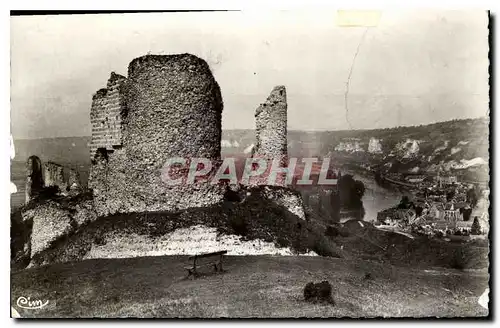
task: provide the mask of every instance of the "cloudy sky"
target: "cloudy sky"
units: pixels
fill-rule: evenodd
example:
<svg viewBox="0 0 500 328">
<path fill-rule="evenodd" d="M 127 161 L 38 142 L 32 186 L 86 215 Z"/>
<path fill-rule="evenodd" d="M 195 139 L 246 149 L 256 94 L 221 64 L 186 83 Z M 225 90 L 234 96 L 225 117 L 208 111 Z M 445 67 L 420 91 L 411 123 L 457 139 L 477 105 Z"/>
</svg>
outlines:
<svg viewBox="0 0 500 328">
<path fill-rule="evenodd" d="M 382 12 L 377 27 L 342 27 L 337 25 L 336 11 L 259 12 L 77 15 L 11 17 L 11 125 L 14 138 L 31 138 L 90 135 L 89 117 L 92 94 L 105 85 L 111 71 L 126 75 L 128 63 L 134 58 L 148 53 L 159 54 L 192 53 L 208 61 L 221 88 L 224 101 L 223 129 L 254 128 L 254 111 L 275 85 L 286 85 L 288 98 L 288 129 L 317 130 L 362 129 L 421 124 L 452 119 L 485 116 L 488 111 L 488 13 L 481 11 L 419 11 Z M 346 112 L 345 93 L 350 71 L 350 80 Z"/>
</svg>

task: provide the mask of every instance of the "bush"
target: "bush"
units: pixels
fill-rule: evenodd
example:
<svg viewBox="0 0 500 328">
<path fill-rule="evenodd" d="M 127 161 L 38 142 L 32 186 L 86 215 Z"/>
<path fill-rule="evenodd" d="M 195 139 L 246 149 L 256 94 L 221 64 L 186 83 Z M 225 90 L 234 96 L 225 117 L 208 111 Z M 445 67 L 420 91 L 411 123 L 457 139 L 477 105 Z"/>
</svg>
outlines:
<svg viewBox="0 0 500 328">
<path fill-rule="evenodd" d="M 234 233 L 241 236 L 246 236 L 248 233 L 248 227 L 244 217 L 240 216 L 232 216 L 229 221 L 229 224 Z"/>
<path fill-rule="evenodd" d="M 323 281 L 319 283 L 308 282 L 304 288 L 303 295 L 304 293 L 304 299 L 309 302 L 322 302 L 331 304 L 335 304 L 332 297 L 332 288 L 331 284 L 327 281 Z"/>
<path fill-rule="evenodd" d="M 242 199 L 241 198 L 238 192 L 232 190 L 228 187 L 225 192 L 224 195 L 224 200 L 230 202 L 241 202 Z"/>
<path fill-rule="evenodd" d="M 343 228 L 344 229 L 340 229 L 340 236 L 343 237 L 349 237 L 350 235 L 349 231 L 347 229 Z"/>
<path fill-rule="evenodd" d="M 327 226 L 325 233 L 325 236 L 332 237 L 337 237 L 340 233 L 338 228 L 333 226 Z"/>
<path fill-rule="evenodd" d="M 454 269 L 462 270 L 466 268 L 467 266 L 467 261 L 464 253 L 462 249 L 460 248 L 459 248 L 454 251 L 451 261 L 450 266 Z"/>
<path fill-rule="evenodd" d="M 340 177 L 338 181 L 338 187 L 340 194 L 340 200 L 341 208 L 353 210 L 357 210 L 363 208 L 362 198 L 364 194 L 365 190 L 364 184 L 360 181 L 354 179 L 352 175 L 347 174 Z"/>
<path fill-rule="evenodd" d="M 320 256 L 333 257 L 343 257 L 339 252 L 338 247 L 336 247 L 334 243 L 326 237 L 320 235 L 316 235 L 312 233 L 309 237 L 309 240 L 307 244 L 309 250 L 310 249 Z"/>
<path fill-rule="evenodd" d="M 465 221 L 469 221 L 470 219 L 471 214 L 472 212 L 472 208 L 466 208 L 468 209 L 463 209 L 462 213 L 463 215 L 463 220 Z"/>
<path fill-rule="evenodd" d="M 474 235 L 480 235 L 481 233 L 481 228 L 478 219 L 477 215 L 474 219 L 471 229 L 471 234 Z"/>
</svg>

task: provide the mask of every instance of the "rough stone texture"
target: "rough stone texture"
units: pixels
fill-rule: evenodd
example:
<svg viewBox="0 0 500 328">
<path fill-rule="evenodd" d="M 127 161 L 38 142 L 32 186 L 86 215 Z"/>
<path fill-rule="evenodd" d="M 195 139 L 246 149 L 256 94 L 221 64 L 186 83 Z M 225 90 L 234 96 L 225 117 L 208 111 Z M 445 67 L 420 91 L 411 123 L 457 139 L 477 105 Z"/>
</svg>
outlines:
<svg viewBox="0 0 500 328">
<path fill-rule="evenodd" d="M 26 203 L 28 203 L 39 195 L 42 190 L 44 186 L 43 176 L 42 171 L 42 163 L 40 159 L 36 156 L 30 156 L 27 161 L 26 168 L 26 186 L 25 193 Z"/>
<path fill-rule="evenodd" d="M 11 213 L 11 256 L 15 261 L 17 267 L 22 268 L 26 267 L 35 256 L 53 246 L 84 225 L 96 220 L 98 217 L 94 207 L 91 193 L 80 193 L 72 197 L 57 197 L 53 199 L 38 199 Z"/>
<path fill-rule="evenodd" d="M 191 157 L 220 158 L 221 144 L 221 118 L 223 106 L 220 90 L 206 62 L 195 56 L 187 54 L 167 56 L 143 56 L 132 61 L 129 66 L 129 79 L 127 101 L 129 113 L 127 146 L 137 159 L 143 162 L 156 161 L 156 156 L 167 158 L 177 156 Z"/>
<path fill-rule="evenodd" d="M 44 164 L 44 173 L 45 187 L 50 187 L 54 186 L 59 188 L 60 191 L 66 191 L 67 184 L 64 178 L 64 170 L 63 166 L 53 162 L 48 162 Z"/>
<path fill-rule="evenodd" d="M 89 147 L 91 160 L 94 158 L 97 149 L 102 148 L 112 151 L 116 147 L 122 146 L 122 123 L 124 115 L 126 114 L 125 99 L 123 87 L 126 78 L 116 73 L 112 72 L 110 77 L 107 83 L 107 87 L 96 92 L 93 97 L 90 118 L 91 116 L 92 136 Z"/>
<path fill-rule="evenodd" d="M 103 204 L 106 204 L 108 200 L 108 160 L 109 158 L 106 149 L 102 148 L 97 150 L 95 155 L 91 163 L 91 167 L 89 173 L 88 185 L 91 190 L 92 188 L 94 202 L 96 206 L 96 210 L 99 212 L 98 208 L 103 206 Z M 106 214 L 106 210 L 102 210 L 102 214 Z M 116 156 L 116 152 L 114 155 Z"/>
<path fill-rule="evenodd" d="M 268 177 L 272 160 L 279 159 L 281 165 L 286 164 L 287 152 L 287 109 L 286 90 L 284 86 L 275 86 L 265 102 L 258 107 L 255 114 L 256 122 L 256 145 L 252 151 L 252 157 L 262 158 L 268 161 L 268 168 L 266 173 L 262 174 L 260 178 L 254 178 L 252 184 L 268 184 Z M 284 185 L 284 176 L 279 174 L 273 185 Z"/>
<path fill-rule="evenodd" d="M 227 201 L 222 203 L 200 208 L 190 208 L 178 211 L 134 213 L 126 213 L 102 217 L 86 224 L 65 238 L 61 238 L 55 246 L 39 254 L 30 260 L 33 266 L 58 262 L 77 261 L 84 260 L 93 247 L 101 245 L 108 240 L 118 236 L 126 241 L 128 247 L 134 248 L 134 236 L 144 236 L 143 240 L 149 239 L 152 243 L 156 239 L 181 229 L 199 225 L 214 228 L 222 235 L 237 235 L 248 241 L 259 240 L 274 244 L 278 248 L 286 247 L 297 253 L 303 254 L 313 252 L 322 256 L 344 257 L 344 253 L 335 243 L 325 236 L 323 231 L 314 225 L 297 217 L 297 216 L 264 195 L 262 188 L 278 189 L 282 187 L 260 186 L 253 188 L 247 189 L 248 196 L 242 202 L 235 202 Z M 117 249 L 116 253 L 121 252 L 125 255 L 124 249 Z"/>
<path fill-rule="evenodd" d="M 75 205 L 75 210 L 77 211 L 73 214 L 73 218 L 78 226 L 80 226 L 89 222 L 93 221 L 97 219 L 97 213 L 95 212 L 94 205 L 92 200 L 88 200 Z"/>
<path fill-rule="evenodd" d="M 256 120 L 256 137 L 257 143 L 255 148 L 254 155 L 269 158 L 283 157 L 287 155 L 287 109 L 286 90 L 284 86 L 276 86 L 272 91 L 265 103 L 261 104 L 257 109 L 255 114 Z"/>
<path fill-rule="evenodd" d="M 73 228 L 71 214 L 59 204 L 53 201 L 49 201 L 33 209 L 28 210 L 23 213 L 23 220 L 32 220 L 31 249 L 31 257 L 48 248 L 52 242 L 60 236 L 69 233 Z"/>
<path fill-rule="evenodd" d="M 251 186 L 260 185 L 270 185 L 281 187 L 286 186 L 286 176 L 279 173 L 273 181 L 269 182 L 269 176 L 273 163 L 276 159 L 281 167 L 285 167 L 287 162 L 287 111 L 286 90 L 284 86 L 275 86 L 265 103 L 261 104 L 257 109 L 255 114 L 256 120 L 256 138 L 257 142 L 256 146 L 252 148 L 252 157 L 264 159 L 267 163 L 267 170 L 259 176 L 255 177 L 251 177 L 248 184 Z M 262 188 L 263 195 L 280 206 L 283 206 L 303 220 L 306 218 L 304 204 L 302 196 L 298 193 L 286 188 Z"/>
<path fill-rule="evenodd" d="M 96 209 L 99 215 L 135 212 L 176 210 L 191 207 L 206 206 L 223 200 L 224 187 L 202 183 L 174 186 L 167 185 L 161 178 L 162 170 L 167 160 L 174 157 L 191 158 L 197 157 L 220 161 L 221 141 L 221 117 L 223 106 L 220 90 L 206 62 L 192 55 L 183 55 L 158 56 L 148 55 L 134 59 L 129 65 L 128 78 L 120 89 L 125 96 L 125 101 L 121 126 L 121 145 L 112 149 L 101 145 L 95 150 L 89 180 L 89 186 L 94 192 Z M 214 175 L 217 166 L 211 171 Z"/>
<path fill-rule="evenodd" d="M 300 194 L 289 189 L 285 188 L 270 188 L 267 186 L 262 189 L 262 195 L 268 199 L 272 201 L 278 205 L 283 206 L 292 213 L 304 221 L 306 219 L 304 205 L 303 200 Z"/>
</svg>

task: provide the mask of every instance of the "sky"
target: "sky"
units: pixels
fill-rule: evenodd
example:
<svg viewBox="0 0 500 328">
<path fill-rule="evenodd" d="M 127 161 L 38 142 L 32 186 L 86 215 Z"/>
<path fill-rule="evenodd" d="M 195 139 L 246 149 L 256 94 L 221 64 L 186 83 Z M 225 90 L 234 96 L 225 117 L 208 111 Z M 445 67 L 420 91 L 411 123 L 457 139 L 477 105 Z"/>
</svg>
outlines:
<svg viewBox="0 0 500 328">
<path fill-rule="evenodd" d="M 259 104 L 263 103 L 275 85 L 285 85 L 287 89 L 288 113 L 288 130 L 329 130 L 366 129 L 425 124 L 453 119 L 487 116 L 489 104 L 488 65 L 488 17 L 486 11 L 446 11 L 426 10 L 382 11 L 377 26 L 339 26 L 336 11 L 317 11 L 172 13 L 28 16 L 11 17 L 11 133 L 17 139 L 90 135 L 91 129 L 89 116 L 93 93 L 104 86 L 112 71 L 126 76 L 128 64 L 132 59 L 147 54 L 165 54 L 192 53 L 208 61 L 220 86 L 224 103 L 222 129 L 255 129 L 254 114 Z"/>
</svg>

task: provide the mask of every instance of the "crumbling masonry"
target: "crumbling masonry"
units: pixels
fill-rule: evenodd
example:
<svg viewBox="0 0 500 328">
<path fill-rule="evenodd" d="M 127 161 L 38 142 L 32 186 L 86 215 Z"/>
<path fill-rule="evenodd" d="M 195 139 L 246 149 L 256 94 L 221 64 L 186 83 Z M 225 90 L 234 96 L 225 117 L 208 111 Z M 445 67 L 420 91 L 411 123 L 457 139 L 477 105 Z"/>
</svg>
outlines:
<svg viewBox="0 0 500 328">
<path fill-rule="evenodd" d="M 112 72 L 105 89 L 100 89 L 93 97 L 91 113 L 92 138 L 90 145 L 91 159 L 95 156 L 97 149 L 101 148 L 109 151 L 122 146 L 122 118 L 126 109 L 124 97 L 123 86 L 126 79 L 122 76 Z"/>
<path fill-rule="evenodd" d="M 215 161 L 220 160 L 221 120 L 223 105 L 220 90 L 206 62 L 195 56 L 188 54 L 163 56 L 149 55 L 134 59 L 129 65 L 128 78 L 112 73 L 106 89 L 101 89 L 94 95 L 91 112 L 92 126 L 91 156 L 92 162 L 88 186 L 93 189 L 95 206 L 99 215 L 118 213 L 153 211 L 170 211 L 210 205 L 222 201 L 223 195 L 221 187 L 203 183 L 169 186 L 162 180 L 163 168 L 168 159 L 176 157 L 187 158 L 207 158 Z"/>
<path fill-rule="evenodd" d="M 82 188 L 80 177 L 78 170 L 70 168 L 69 171 L 68 182 L 68 186 L 70 190 L 77 191 L 81 190 Z"/>
<path fill-rule="evenodd" d="M 66 191 L 67 184 L 64 178 L 64 168 L 62 165 L 52 162 L 48 162 L 44 164 L 44 177 L 45 187 L 57 187 L 59 191 L 64 192 Z"/>
<path fill-rule="evenodd" d="M 252 152 L 252 157 L 264 158 L 268 164 L 268 170 L 258 178 L 253 179 L 254 183 L 260 185 L 268 184 L 267 180 L 273 160 L 279 161 L 280 165 L 285 166 L 287 159 L 287 107 L 286 90 L 284 86 L 275 86 L 265 102 L 258 107 L 255 114 L 256 122 L 256 145 Z M 285 176 L 279 175 L 274 182 L 275 185 L 283 185 Z"/>
<path fill-rule="evenodd" d="M 265 103 L 261 104 L 257 109 L 255 114 L 256 120 L 256 138 L 257 142 L 254 155 L 270 159 L 275 158 L 286 157 L 287 153 L 287 107 L 286 90 L 284 86 L 275 86 Z"/>
<path fill-rule="evenodd" d="M 97 91 L 93 98 L 91 111 L 92 137 L 90 143 L 91 168 L 88 182 L 91 193 L 82 192 L 80 197 L 72 198 L 75 191 L 81 193 L 78 171 L 69 169 L 68 181 L 64 180 L 62 167 L 50 162 L 45 166 L 48 186 L 70 187 L 54 199 L 43 202 L 21 213 L 23 222 L 32 222 L 32 232 L 14 252 L 30 258 L 32 266 L 61 261 L 73 261 L 81 258 L 91 250 L 87 244 L 70 244 L 58 243 L 61 252 L 53 250 L 54 242 L 64 236 L 64 241 L 75 240 L 83 234 L 87 224 L 99 217 L 118 213 L 155 212 L 163 217 L 182 221 L 180 225 L 168 223 L 161 228 L 164 234 L 180 226 L 202 222 L 238 233 L 233 220 L 243 218 L 245 229 L 251 226 L 257 237 L 264 233 L 264 238 L 270 238 L 281 245 L 294 247 L 302 252 L 316 247 L 308 236 L 308 227 L 297 221 L 297 217 L 304 220 L 305 214 L 302 198 L 298 192 L 284 186 L 234 187 L 245 197 L 232 199 L 224 198 L 227 193 L 225 185 L 214 185 L 206 181 L 168 185 L 164 180 L 164 167 L 168 160 L 175 157 L 184 159 L 203 158 L 215 163 L 212 174 L 216 172 L 221 154 L 221 120 L 223 105 L 220 89 L 205 61 L 190 54 L 166 56 L 145 56 L 135 59 L 129 64 L 127 77 L 112 73 L 105 88 Z M 276 87 L 267 100 L 256 112 L 258 146 L 254 155 L 270 159 L 286 157 L 286 96 L 284 87 Z M 37 191 L 43 192 L 42 165 L 38 157 L 32 157 L 28 163 L 27 198 L 36 197 Z M 158 233 L 156 227 L 150 228 L 148 222 L 140 220 L 145 233 Z M 52 196 L 55 188 L 49 188 L 43 196 Z M 224 202 L 239 202 L 227 207 Z"/>
<path fill-rule="evenodd" d="M 266 172 L 260 176 L 250 180 L 252 185 L 269 185 L 268 179 L 271 166 L 275 160 L 282 167 L 286 167 L 287 163 L 287 102 L 285 86 L 275 86 L 265 102 L 258 107 L 255 114 L 256 122 L 256 146 L 253 150 L 252 157 L 262 158 L 266 161 L 268 166 Z M 263 196 L 264 196 L 276 203 L 283 206 L 300 218 L 305 220 L 304 204 L 302 198 L 287 188 L 276 189 L 272 192 L 268 189 L 264 188 Z M 272 185 L 286 187 L 285 174 L 276 175 L 276 179 L 273 179 Z"/>
<path fill-rule="evenodd" d="M 83 191 L 84 189 L 81 184 L 79 176 L 79 172 L 75 169 L 70 168 L 68 177 L 66 180 L 64 173 L 64 166 L 50 161 L 43 164 L 37 156 L 33 155 L 28 158 L 26 166 L 26 179 L 25 202 L 26 204 L 42 195 L 46 196 L 50 194 L 53 195 L 74 195 Z"/>
</svg>

